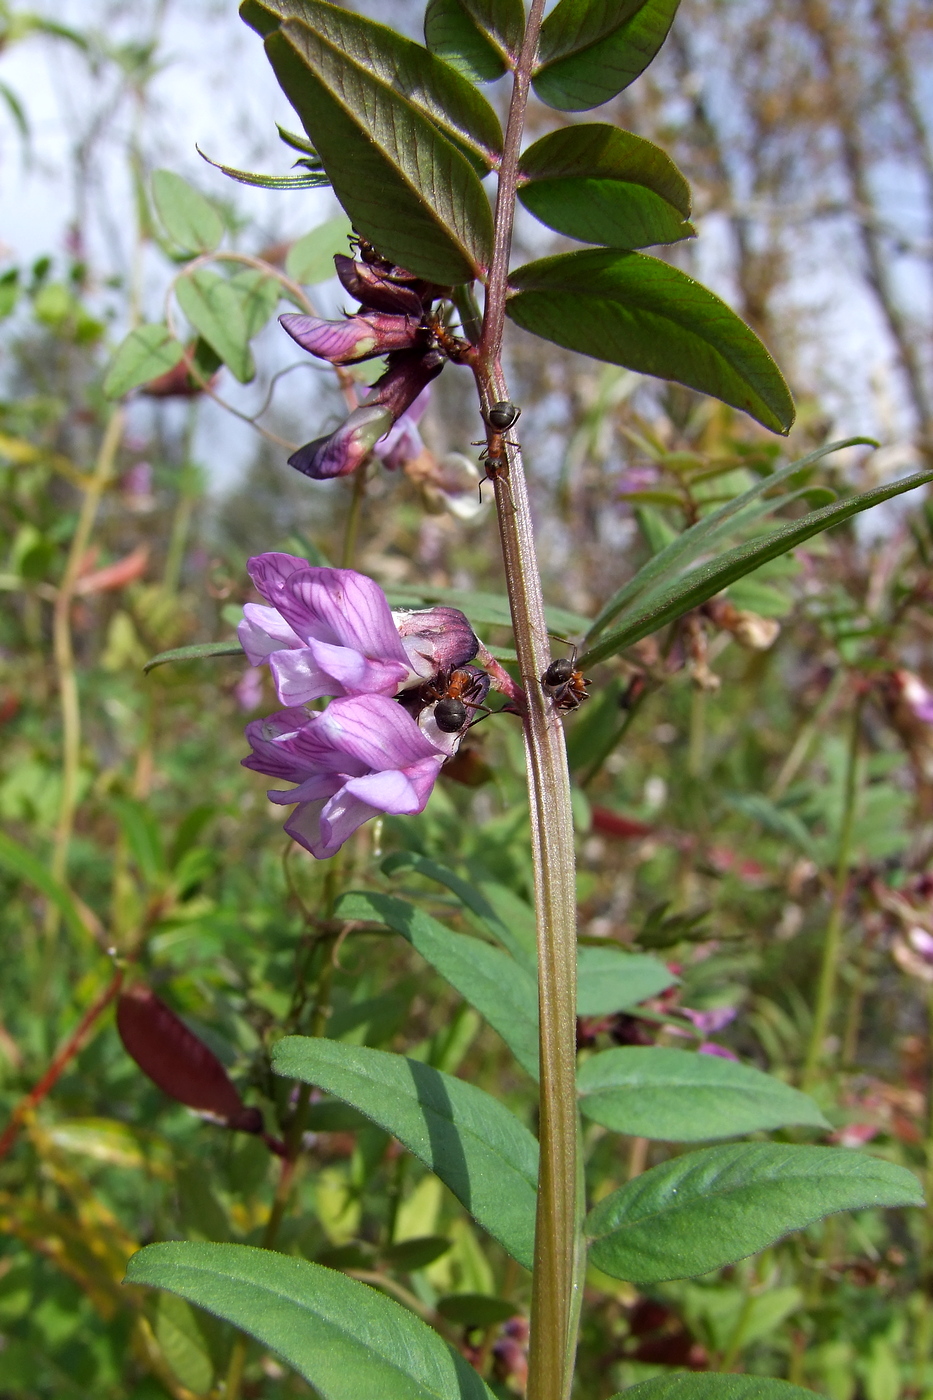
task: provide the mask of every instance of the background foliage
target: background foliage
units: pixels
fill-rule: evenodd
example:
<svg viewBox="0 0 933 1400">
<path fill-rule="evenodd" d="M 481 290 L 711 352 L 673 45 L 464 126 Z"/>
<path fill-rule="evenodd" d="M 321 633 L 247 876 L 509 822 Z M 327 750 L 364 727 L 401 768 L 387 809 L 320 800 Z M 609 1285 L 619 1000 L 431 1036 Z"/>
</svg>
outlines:
<svg viewBox="0 0 933 1400">
<path fill-rule="evenodd" d="M 329 1039 L 405 1054 L 494 1091 L 530 1126 L 531 1085 L 498 1038 L 400 936 L 362 930 L 335 944 L 325 870 L 286 846 L 258 782 L 238 767 L 244 721 L 273 702 L 236 656 L 140 671 L 151 654 L 206 638 L 229 639 L 246 592 L 245 558 L 263 548 L 334 559 L 348 499 L 286 472 L 282 443 L 323 431 L 341 401 L 320 376 L 280 380 L 242 481 L 212 490 L 202 395 L 131 399 L 126 421 L 103 395 L 113 347 L 140 311 L 157 320 L 162 291 L 193 255 L 217 246 L 263 257 L 327 302 L 327 253 L 343 248 L 344 225 L 296 242 L 335 210 L 322 204 L 300 229 L 273 230 L 275 195 L 251 221 L 235 187 L 204 166 L 194 177 L 209 201 L 190 200 L 153 168 L 188 154 L 147 147 L 145 117 L 164 62 L 161 6 L 123 41 L 2 7 L 5 180 L 29 155 L 31 105 L 16 62 L 42 44 L 106 95 L 83 114 L 73 158 L 74 216 L 66 241 L 31 263 L 9 250 L 0 281 L 3 347 L 0 666 L 3 983 L 0 993 L 0 1091 L 6 1120 L 87 1016 L 88 1033 L 48 1096 L 21 1112 L 19 1137 L 0 1167 L 0 1389 L 10 1396 L 220 1394 L 234 1333 L 176 1298 L 119 1286 L 129 1254 L 151 1240 L 261 1241 L 276 1196 L 279 1163 L 260 1138 L 206 1124 L 156 1090 L 123 1051 L 106 1000 L 121 960 L 130 961 L 223 1062 L 273 1138 L 289 1120 L 289 1084 L 270 1069 L 276 1042 L 323 1019 Z M 911 676 L 933 683 L 927 647 L 933 519 L 916 495 L 779 557 L 708 606 L 592 671 L 594 699 L 568 722 L 579 832 L 581 929 L 588 940 L 619 939 L 667 963 L 673 980 L 625 1010 L 597 1006 L 580 1023 L 585 1048 L 711 1041 L 815 1096 L 828 1123 L 775 1136 L 859 1146 L 925 1176 L 929 1166 L 931 738 Z M 716 279 L 786 367 L 802 410 L 789 450 L 796 458 L 850 431 L 875 431 L 883 447 L 847 449 L 801 483 L 810 506 L 880 484 L 929 458 L 933 419 L 929 342 L 922 329 L 933 259 L 929 17 L 911 4 L 728 6 L 686 0 L 667 50 L 613 114 L 670 151 L 695 184 L 702 243 L 672 246 L 674 265 Z M 673 1367 L 787 1377 L 834 1397 L 891 1400 L 933 1388 L 929 1220 L 920 1212 L 859 1212 L 811 1229 L 695 1282 L 622 1284 L 592 1270 L 577 1393 L 595 1400 Z M 636 567 L 778 460 L 772 441 L 728 408 L 556 349 L 548 357 L 516 330 L 510 367 L 528 454 L 554 630 L 574 635 Z M 312 1105 L 308 1149 L 279 1231 L 278 1248 L 374 1281 L 433 1320 L 507 1394 L 520 1390 L 527 1279 L 411 1151 L 326 1097 Z M 476 915 L 424 860 L 454 869 L 514 932 L 527 925 L 530 890 L 520 742 L 504 721 L 477 729 L 467 783 L 445 781 L 424 816 L 366 828 L 347 855 L 342 884 L 408 898 L 461 932 L 480 932 Z M 371 478 L 355 562 L 401 600 L 462 595 L 486 642 L 508 648 L 499 577 L 489 516 L 457 519 L 411 477 Z M 224 346 L 209 318 L 219 272 L 203 268 L 177 297 L 199 340 L 194 375 L 251 417 L 285 361 L 275 336 Z M 676 1145 L 610 1132 L 595 1114 L 586 1126 L 594 1200 L 680 1152 Z M 441 381 L 425 434 L 435 455 L 467 450 L 475 429 L 455 370 Z M 118 205 L 110 242 L 101 240 L 97 159 L 122 160 L 136 206 Z M 245 1394 L 308 1393 L 273 1355 L 248 1354 Z M 275 310 L 247 265 L 233 297 L 250 330 Z M 823 1025 L 815 988 L 827 937 L 838 939 L 838 981 Z M 858 364 L 878 326 L 888 353 L 872 389 Z M 519 230 L 522 258 L 566 249 L 529 225 Z"/>
</svg>

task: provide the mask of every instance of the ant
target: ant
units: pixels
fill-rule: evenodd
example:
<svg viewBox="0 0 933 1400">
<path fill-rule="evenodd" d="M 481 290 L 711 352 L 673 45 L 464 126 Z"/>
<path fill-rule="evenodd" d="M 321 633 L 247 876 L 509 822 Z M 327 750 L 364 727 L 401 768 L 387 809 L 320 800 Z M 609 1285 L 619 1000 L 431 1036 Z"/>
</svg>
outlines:
<svg viewBox="0 0 933 1400">
<path fill-rule="evenodd" d="M 438 729 L 445 733 L 457 733 L 466 726 L 472 710 L 486 709 L 478 697 L 486 695 L 482 676 L 463 669 L 455 669 L 440 676 L 422 689 L 419 698 L 424 706 L 435 702 L 434 719 Z"/>
<path fill-rule="evenodd" d="M 557 658 L 550 663 L 541 678 L 541 685 L 551 697 L 558 709 L 568 711 L 576 709 L 589 697 L 587 691 L 590 683 L 576 666 L 577 649 L 574 645 L 571 657 Z"/>
<path fill-rule="evenodd" d="M 479 457 L 485 466 L 487 479 L 495 481 L 498 473 L 506 469 L 508 465 L 504 448 L 509 445 L 517 448 L 518 444 L 505 437 L 505 433 L 516 423 L 521 414 L 521 409 L 509 401 L 496 401 L 483 414 L 490 432 L 485 443 L 477 442 L 471 444 L 484 447 Z M 482 498 L 480 484 L 480 500 Z M 512 500 L 513 512 L 515 508 Z M 509 490 L 511 500 L 511 488 Z"/>
</svg>

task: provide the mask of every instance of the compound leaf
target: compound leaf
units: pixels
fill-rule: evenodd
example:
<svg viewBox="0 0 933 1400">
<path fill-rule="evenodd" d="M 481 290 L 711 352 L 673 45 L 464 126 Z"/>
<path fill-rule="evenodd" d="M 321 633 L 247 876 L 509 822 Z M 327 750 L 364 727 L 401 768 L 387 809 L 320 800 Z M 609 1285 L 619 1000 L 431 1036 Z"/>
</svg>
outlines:
<svg viewBox="0 0 933 1400">
<path fill-rule="evenodd" d="M 750 1132 L 799 1125 L 828 1129 L 829 1125 L 813 1100 L 777 1079 L 754 1068 L 718 1056 L 665 1047 L 626 1046 L 607 1050 L 585 1060 L 576 1077 L 582 1115 L 616 1132 L 662 1141 L 693 1142 L 740 1136 Z"/>
<path fill-rule="evenodd" d="M 919 1180 L 905 1168 L 849 1149 L 757 1143 L 711 1147 L 670 1160 L 645 1172 L 601 1201 L 589 1214 L 583 1227 L 591 1242 L 591 1261 L 608 1275 L 640 1285 L 699 1276 L 757 1252 L 786 1235 L 838 1211 L 924 1204 Z"/>
<path fill-rule="evenodd" d="M 794 419 L 793 403 L 781 373 L 761 341 L 720 298 L 671 265 L 635 252 L 593 249 L 551 257 L 518 268 L 509 278 L 520 293 L 509 300 L 507 310 L 511 319 L 528 330 L 562 346 L 643 373 L 680 382 L 741 409 L 773 431 L 787 433 Z"/>
<path fill-rule="evenodd" d="M 493 1400 L 477 1372 L 411 1311 L 373 1289 L 340 1273 L 298 1258 L 255 1247 L 232 1244 L 173 1242 L 150 1245 L 133 1256 L 127 1267 L 127 1282 L 164 1288 L 230 1322 L 276 1352 L 305 1379 L 324 1400 L 357 1400 L 364 1395 L 380 1396 L 380 1400 Z"/>
<path fill-rule="evenodd" d="M 342 1099 L 399 1140 L 445 1183 L 481 1226 L 526 1268 L 532 1266 L 539 1148 L 533 1136 L 505 1106 L 479 1088 L 413 1059 L 379 1050 L 322 1039 L 291 1036 L 277 1043 L 272 1054 L 275 1073 L 314 1085 Z"/>
</svg>

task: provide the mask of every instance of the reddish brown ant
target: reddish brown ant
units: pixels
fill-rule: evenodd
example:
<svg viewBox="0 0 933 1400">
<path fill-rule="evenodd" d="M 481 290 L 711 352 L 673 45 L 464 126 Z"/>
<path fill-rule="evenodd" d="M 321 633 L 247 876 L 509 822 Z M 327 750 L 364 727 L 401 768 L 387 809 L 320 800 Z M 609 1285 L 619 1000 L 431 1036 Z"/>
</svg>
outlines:
<svg viewBox="0 0 933 1400">
<path fill-rule="evenodd" d="M 541 678 L 541 683 L 546 692 L 550 695 L 558 709 L 568 711 L 576 709 L 589 697 L 587 691 L 590 683 L 576 666 L 577 650 L 575 646 L 571 657 L 557 658 L 550 663 Z"/>
<path fill-rule="evenodd" d="M 480 460 L 485 466 L 486 478 L 495 482 L 499 473 L 509 468 L 505 450 L 506 446 L 518 447 L 516 443 L 504 435 L 517 421 L 521 414 L 521 408 L 508 401 L 497 401 L 484 411 L 484 418 L 490 431 L 485 442 L 475 442 L 471 445 L 481 446 Z M 514 511 L 514 501 L 511 496 L 511 489 L 509 485 L 509 496 Z M 480 499 L 482 499 L 482 483 L 480 483 Z"/>
</svg>

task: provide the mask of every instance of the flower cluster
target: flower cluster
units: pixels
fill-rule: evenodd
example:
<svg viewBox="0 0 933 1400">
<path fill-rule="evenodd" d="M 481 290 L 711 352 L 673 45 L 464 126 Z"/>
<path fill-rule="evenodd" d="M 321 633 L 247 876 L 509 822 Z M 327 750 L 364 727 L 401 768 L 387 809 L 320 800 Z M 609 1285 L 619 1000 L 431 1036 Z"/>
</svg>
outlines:
<svg viewBox="0 0 933 1400">
<path fill-rule="evenodd" d="M 393 613 L 382 590 L 370 579 L 352 570 L 312 567 L 305 559 L 273 552 L 249 560 L 249 575 L 266 604 L 246 604 L 239 638 L 252 667 L 269 664 L 283 711 L 248 725 L 246 732 L 253 751 L 243 766 L 298 785 L 293 791 L 272 790 L 269 799 L 280 804 L 298 804 L 284 829 L 321 860 L 334 854 L 358 827 L 378 813 L 411 814 L 423 810 L 444 761 L 455 753 L 472 713 L 488 692 L 489 676 L 467 663 L 477 654 L 478 642 L 462 612 L 444 607 Z M 456 733 L 439 727 L 433 715 L 444 693 L 443 679 L 464 667 L 471 707 Z M 333 697 L 325 711 L 310 711 L 303 707 L 323 697 Z"/>
<path fill-rule="evenodd" d="M 303 349 L 335 366 L 349 366 L 374 358 L 387 357 L 387 370 L 377 381 L 365 403 L 355 409 L 336 431 L 304 445 L 289 460 L 291 466 L 314 479 L 326 479 L 352 473 L 375 449 L 390 468 L 418 455 L 424 449 L 416 427 L 428 385 L 441 371 L 451 347 L 441 348 L 436 322 L 431 318 L 431 304 L 439 289 L 380 259 L 368 245 L 361 242 L 362 262 L 340 254 L 335 257 L 336 274 L 346 290 L 361 303 L 359 312 L 334 321 L 292 313 L 279 317 L 284 328 Z"/>
</svg>

